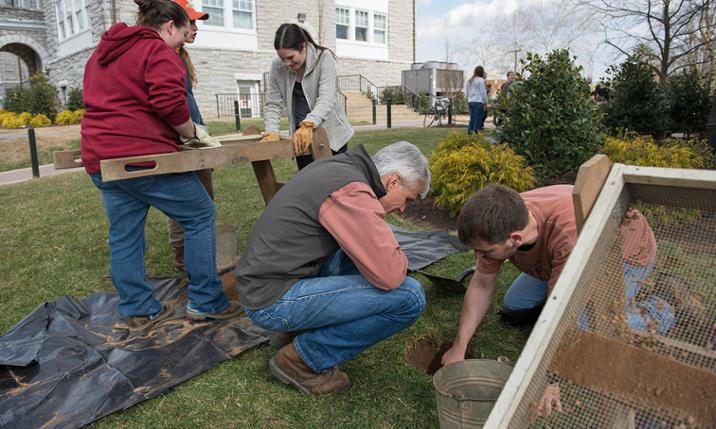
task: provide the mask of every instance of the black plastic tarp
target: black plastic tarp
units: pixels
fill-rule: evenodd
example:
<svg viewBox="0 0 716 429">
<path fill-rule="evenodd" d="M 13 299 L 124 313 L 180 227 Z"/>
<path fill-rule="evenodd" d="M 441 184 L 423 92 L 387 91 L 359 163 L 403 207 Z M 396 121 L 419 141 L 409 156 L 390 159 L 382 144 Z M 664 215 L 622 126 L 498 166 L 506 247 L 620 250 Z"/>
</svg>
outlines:
<svg viewBox="0 0 716 429">
<path fill-rule="evenodd" d="M 149 279 L 159 301 L 175 306 L 174 316 L 143 335 L 128 337 L 127 332 L 111 328 L 120 318 L 116 311 L 118 298 L 115 293 L 101 292 L 93 294 L 83 300 L 67 297 L 40 306 L 0 338 L 0 428 L 76 428 L 160 394 L 174 386 L 266 341 L 270 333 L 257 327 L 246 317 L 224 321 L 194 322 L 184 318 L 187 279 Z M 395 228 L 395 235 L 408 257 L 410 270 L 416 270 L 464 249 L 454 237 L 442 232 L 413 232 Z M 231 286 L 225 286 L 231 296 Z"/>
</svg>

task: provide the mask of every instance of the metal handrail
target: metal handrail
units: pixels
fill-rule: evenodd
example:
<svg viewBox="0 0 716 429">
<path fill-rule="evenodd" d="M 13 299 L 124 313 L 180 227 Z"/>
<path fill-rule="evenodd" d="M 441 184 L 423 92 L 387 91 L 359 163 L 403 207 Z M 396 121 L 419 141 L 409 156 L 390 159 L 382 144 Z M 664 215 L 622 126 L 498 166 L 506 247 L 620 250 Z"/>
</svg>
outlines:
<svg viewBox="0 0 716 429">
<path fill-rule="evenodd" d="M 430 108 L 427 95 L 421 95 L 412 89 L 402 85 L 392 85 L 379 88 L 379 95 L 378 100 L 383 105 L 386 101 L 387 97 L 391 97 L 391 104 L 404 104 L 415 111 L 421 113 L 425 113 Z"/>
<path fill-rule="evenodd" d="M 265 103 L 265 93 L 240 94 L 236 93 L 219 93 L 214 95 L 216 100 L 217 117 L 226 116 L 235 116 L 234 104 L 235 100 L 239 102 L 239 114 L 241 118 L 248 118 L 254 116 L 263 116 L 263 112 Z M 254 113 L 254 107 L 258 111 Z M 250 107 L 245 107 L 247 105 Z"/>
<path fill-rule="evenodd" d="M 342 75 L 337 77 L 339 87 L 341 91 L 358 91 L 364 94 L 370 98 L 377 98 L 378 90 L 378 86 L 361 74 L 354 74 L 350 75 Z"/>
</svg>

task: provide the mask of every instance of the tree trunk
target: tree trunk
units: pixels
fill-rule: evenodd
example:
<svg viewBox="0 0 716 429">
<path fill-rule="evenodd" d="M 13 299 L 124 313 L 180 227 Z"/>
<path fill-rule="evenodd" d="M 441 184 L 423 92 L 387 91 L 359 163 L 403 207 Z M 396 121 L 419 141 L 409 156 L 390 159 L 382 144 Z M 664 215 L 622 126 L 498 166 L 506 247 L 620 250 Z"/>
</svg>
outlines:
<svg viewBox="0 0 716 429">
<path fill-rule="evenodd" d="M 709 135 L 709 142 L 711 146 L 714 153 L 716 154 L 716 93 L 715 91 L 712 97 L 712 102 L 710 118 L 708 125 L 707 123 L 707 128 Z"/>
</svg>

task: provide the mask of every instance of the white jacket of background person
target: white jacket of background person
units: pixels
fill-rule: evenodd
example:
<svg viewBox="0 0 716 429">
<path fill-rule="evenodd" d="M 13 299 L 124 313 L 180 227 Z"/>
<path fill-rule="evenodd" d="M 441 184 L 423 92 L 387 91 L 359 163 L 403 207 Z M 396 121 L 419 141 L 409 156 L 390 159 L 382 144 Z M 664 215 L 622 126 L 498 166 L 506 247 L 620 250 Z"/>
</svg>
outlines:
<svg viewBox="0 0 716 429">
<path fill-rule="evenodd" d="M 304 94 L 311 110 L 305 119 L 322 127 L 327 131 L 331 149 L 337 151 L 344 146 L 353 135 L 354 131 L 348 120 L 343 106 L 339 99 L 339 90 L 337 86 L 337 76 L 335 59 L 330 51 L 324 50 L 320 57 L 313 44 L 307 43 L 308 48 L 303 78 L 301 82 Z M 285 102 L 288 114 L 289 130 L 291 134 L 295 131 L 298 124 L 294 123 L 292 104 L 292 93 L 294 84 L 296 80 L 296 73 L 291 69 L 283 64 L 280 58 L 275 58 L 272 64 L 267 90 L 264 116 L 266 132 L 278 132 L 281 113 Z"/>
<path fill-rule="evenodd" d="M 486 104 L 488 104 L 488 98 L 485 79 L 477 76 L 470 83 L 469 79 L 466 86 L 466 97 L 468 102 L 476 102 Z"/>
</svg>

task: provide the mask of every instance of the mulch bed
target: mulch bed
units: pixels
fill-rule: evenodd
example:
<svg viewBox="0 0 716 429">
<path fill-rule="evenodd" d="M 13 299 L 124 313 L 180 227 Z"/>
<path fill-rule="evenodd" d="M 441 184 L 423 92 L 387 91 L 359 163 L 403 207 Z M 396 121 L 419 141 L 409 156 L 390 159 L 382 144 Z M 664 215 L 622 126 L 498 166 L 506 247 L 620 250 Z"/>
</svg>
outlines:
<svg viewBox="0 0 716 429">
<path fill-rule="evenodd" d="M 457 217 L 451 217 L 449 210 L 436 206 L 434 201 L 434 197 L 430 195 L 423 199 L 419 199 L 408 205 L 406 210 L 403 214 L 404 217 L 424 227 L 444 231 L 455 231 L 457 228 Z"/>
</svg>

